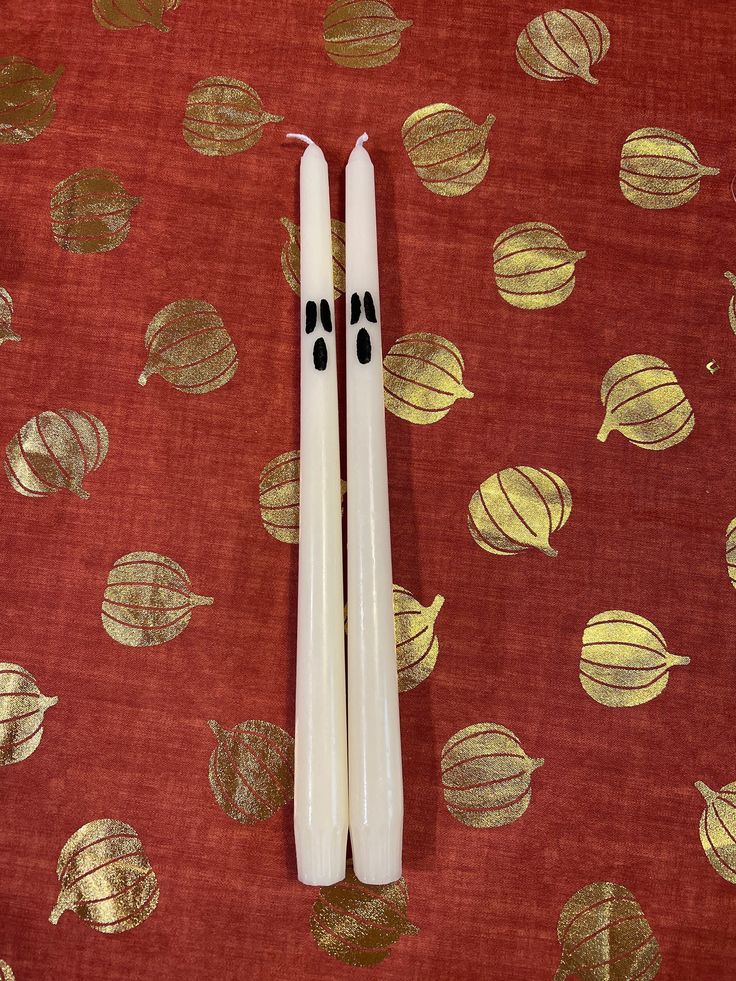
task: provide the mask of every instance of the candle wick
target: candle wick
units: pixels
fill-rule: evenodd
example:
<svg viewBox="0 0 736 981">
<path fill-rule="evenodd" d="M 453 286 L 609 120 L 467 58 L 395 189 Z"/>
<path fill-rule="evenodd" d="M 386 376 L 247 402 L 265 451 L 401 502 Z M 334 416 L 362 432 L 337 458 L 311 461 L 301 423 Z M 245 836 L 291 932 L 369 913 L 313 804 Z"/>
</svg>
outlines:
<svg viewBox="0 0 736 981">
<path fill-rule="evenodd" d="M 314 145 L 314 141 L 307 136 L 303 134 L 293 133 L 286 134 L 287 138 L 292 138 L 300 140 L 310 145 Z"/>
<path fill-rule="evenodd" d="M 364 132 L 356 141 L 356 147 L 361 146 L 369 139 L 367 132 Z"/>
</svg>

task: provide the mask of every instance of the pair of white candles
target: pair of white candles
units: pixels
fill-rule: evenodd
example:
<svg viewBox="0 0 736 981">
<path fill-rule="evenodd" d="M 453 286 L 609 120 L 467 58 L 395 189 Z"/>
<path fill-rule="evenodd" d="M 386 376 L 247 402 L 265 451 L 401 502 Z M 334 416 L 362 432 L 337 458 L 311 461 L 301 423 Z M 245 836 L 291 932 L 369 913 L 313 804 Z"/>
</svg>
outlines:
<svg viewBox="0 0 736 981">
<path fill-rule="evenodd" d="M 299 880 L 310 885 L 328 885 L 345 878 L 348 826 L 355 872 L 363 883 L 392 883 L 401 876 L 403 800 L 387 478 L 374 170 L 362 136 L 353 149 L 346 170 L 346 352 L 348 551 L 348 669 L 346 705 L 340 465 L 331 224 L 328 167 L 321 149 L 309 139 L 300 166 L 301 340 L 300 504 L 294 823 Z"/>
</svg>

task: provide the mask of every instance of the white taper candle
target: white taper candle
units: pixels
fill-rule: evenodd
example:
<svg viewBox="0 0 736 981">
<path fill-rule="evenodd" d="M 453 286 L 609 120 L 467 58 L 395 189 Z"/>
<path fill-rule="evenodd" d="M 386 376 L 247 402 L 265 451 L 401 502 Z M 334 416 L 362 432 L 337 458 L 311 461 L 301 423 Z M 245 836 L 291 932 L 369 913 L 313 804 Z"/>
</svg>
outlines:
<svg viewBox="0 0 736 981">
<path fill-rule="evenodd" d="M 346 168 L 346 294 L 347 306 L 346 353 L 348 531 L 348 733 L 351 846 L 356 876 L 363 882 L 377 884 L 398 880 L 402 867 L 403 795 L 396 654 L 395 646 L 379 292 L 374 167 L 364 145 L 366 134 L 357 141 Z"/>
<path fill-rule="evenodd" d="M 337 384 L 335 348 L 331 225 L 327 163 L 320 147 L 303 137 L 308 144 L 300 165 L 301 397 L 300 426 L 300 508 L 295 747 L 294 826 L 299 880 L 310 885 L 329 885 L 345 877 L 348 812 L 345 677 L 345 644 L 343 610 L 342 533 Z"/>
</svg>

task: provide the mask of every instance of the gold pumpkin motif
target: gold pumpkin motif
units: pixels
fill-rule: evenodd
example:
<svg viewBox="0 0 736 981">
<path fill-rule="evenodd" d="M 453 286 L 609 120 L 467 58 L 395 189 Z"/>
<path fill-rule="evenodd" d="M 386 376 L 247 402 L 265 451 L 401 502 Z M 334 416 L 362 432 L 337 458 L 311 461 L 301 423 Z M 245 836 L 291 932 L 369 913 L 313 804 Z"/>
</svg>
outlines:
<svg viewBox="0 0 736 981">
<path fill-rule="evenodd" d="M 52 74 L 48 75 L 24 58 L 13 56 L 0 58 L 0 145 L 22 144 L 31 140 L 43 132 L 53 119 L 56 109 L 54 90 L 64 70 L 60 65 Z"/>
<path fill-rule="evenodd" d="M 726 560 L 728 573 L 730 581 L 733 587 L 736 588 L 736 517 L 730 523 L 727 529 L 726 536 Z"/>
<path fill-rule="evenodd" d="M 487 172 L 490 161 L 490 154 L 486 146 L 490 130 L 496 118 L 490 113 L 482 124 L 477 124 L 457 107 L 442 102 L 418 109 L 408 117 L 402 127 L 402 137 L 407 154 L 424 186 L 433 193 L 443 196 L 459 196 L 467 193 L 480 184 Z"/>
<path fill-rule="evenodd" d="M 385 355 L 383 369 L 385 406 L 393 415 L 413 423 L 423 425 L 434 423 L 445 417 L 457 399 L 471 399 L 475 395 L 463 385 L 464 360 L 456 346 L 444 337 L 426 332 L 417 332 L 398 338 Z"/>
<path fill-rule="evenodd" d="M 468 527 L 473 538 L 480 547 L 494 555 L 512 555 L 530 548 L 535 548 L 553 558 L 559 553 L 550 544 L 551 535 L 563 527 L 569 518 L 572 507 L 572 498 L 568 487 L 561 478 L 549 470 L 520 466 L 505 469 L 488 477 L 472 497 L 468 510 Z"/>
<path fill-rule="evenodd" d="M 137 833 L 129 824 L 111 819 L 99 819 L 86 824 L 71 836 L 61 851 L 56 871 L 61 885 L 60 895 L 48 920 L 55 925 L 63 913 L 70 910 L 91 927 L 101 933 L 114 934 L 131 930 L 144 921 L 156 908 L 159 897 L 159 888 L 156 876 Z"/>
<path fill-rule="evenodd" d="M 15 976 L 9 965 L 4 960 L 0 960 L 0 981 L 15 981 Z"/>
<path fill-rule="evenodd" d="M 698 193 L 702 176 L 719 175 L 720 169 L 702 166 L 697 150 L 689 140 L 677 133 L 661 128 L 644 128 L 631 133 L 622 147 L 619 181 L 622 193 L 630 202 L 644 209 L 670 209 L 684 205 Z"/>
<path fill-rule="evenodd" d="M 297 544 L 299 540 L 299 484 L 300 478 L 299 451 L 288 451 L 271 460 L 263 469 L 260 476 L 259 491 L 259 503 L 264 529 L 276 540 L 291 544 Z M 346 482 L 341 480 L 341 494 L 343 498 L 346 491 Z"/>
<path fill-rule="evenodd" d="M 580 981 L 652 981 L 659 971 L 662 961 L 659 945 L 639 904 L 633 895 L 626 887 L 610 882 L 599 882 L 587 885 L 574 894 L 564 907 L 559 918 L 557 933 L 562 950 L 561 963 L 552 981 L 563 981 L 571 976 Z"/>
<path fill-rule="evenodd" d="M 189 576 L 180 565 L 168 557 L 152 552 L 135 552 L 123 556 L 116 561 L 109 574 L 102 604 L 102 623 L 109 636 L 120 644 L 133 647 L 144 647 L 162 645 L 177 636 L 188 626 L 194 607 L 213 605 L 214 598 L 193 593 Z"/>
<path fill-rule="evenodd" d="M 106 29 L 113 30 L 131 29 L 147 25 L 151 26 L 162 32 L 168 32 L 170 28 L 163 22 L 163 17 L 167 12 L 177 10 L 182 0 L 92 0 L 92 6 L 94 15 L 99 24 Z"/>
<path fill-rule="evenodd" d="M 563 302 L 573 291 L 575 284 L 575 267 L 577 262 L 586 256 L 586 251 L 572 251 L 560 232 L 551 225 L 541 222 L 528 222 L 515 225 L 507 229 L 496 239 L 493 252 L 494 273 L 499 294 L 511 305 L 523 309 L 543 309 L 553 307 Z"/>
<path fill-rule="evenodd" d="M 246 721 L 227 731 L 213 719 L 208 722 L 217 740 L 217 746 L 211 756 L 209 766 L 209 781 L 217 803 L 228 816 L 246 825 L 253 824 L 269 818 L 294 797 L 294 739 L 278 726 L 265 721 L 255 720 Z"/>
<path fill-rule="evenodd" d="M 53 236 L 61 249 L 78 254 L 95 254 L 113 250 L 124 242 L 130 232 L 130 217 L 133 209 L 141 202 L 141 198 L 130 196 L 118 177 L 112 172 L 102 169 L 85 169 L 77 172 L 60 182 L 53 191 L 51 199 L 51 220 Z"/>
<path fill-rule="evenodd" d="M 594 700 L 603 705 L 616 708 L 642 705 L 658 696 L 667 685 L 670 670 L 673 666 L 690 664 L 690 658 L 671 654 L 660 631 L 646 618 L 625 611 L 609 610 L 589 619 L 583 634 L 580 668 L 580 681 L 583 688 Z"/>
<path fill-rule="evenodd" d="M 241 80 L 225 76 L 212 76 L 199 81 L 189 93 L 183 123 L 183 136 L 188 145 L 198 153 L 209 156 L 225 156 L 246 151 L 260 141 L 266 124 L 282 122 L 283 117 L 266 112 L 258 94 L 253 88 Z"/>
<path fill-rule="evenodd" d="M 605 24 L 596 16 L 588 12 L 565 8 L 549 11 L 533 19 L 520 34 L 516 46 L 516 58 L 521 68 L 530 76 L 545 81 L 559 81 L 574 77 L 578 77 L 591 84 L 598 84 L 598 80 L 591 73 L 591 68 L 605 57 L 610 45 L 610 34 Z"/>
<path fill-rule="evenodd" d="M 694 412 L 674 374 L 666 363 L 660 359 L 649 355 L 631 355 L 616 362 L 605 375 L 601 388 L 601 400 L 605 410 L 605 418 L 596 438 L 604 443 L 611 431 L 617 430 L 634 444 L 648 450 L 663 450 L 682 442 L 694 429 Z"/>
<path fill-rule="evenodd" d="M 294 222 L 287 218 L 282 218 L 281 222 L 287 231 L 288 239 L 282 248 L 281 257 L 281 263 L 284 276 L 288 284 L 296 294 L 300 296 L 300 233 L 299 228 Z M 334 298 L 336 299 L 345 292 L 345 226 L 343 222 L 336 219 L 331 219 Z"/>
<path fill-rule="evenodd" d="M 729 883 L 736 884 L 736 782 L 731 782 L 715 792 L 701 781 L 697 781 L 694 785 L 704 798 L 706 805 L 700 820 L 700 835 L 701 843 L 709 862 L 717 873 Z"/>
<path fill-rule="evenodd" d="M 734 293 L 731 297 L 728 308 L 728 317 L 730 326 L 734 333 L 736 333 L 736 293 Z M 725 277 L 734 289 L 736 291 L 736 276 L 730 272 L 726 272 Z"/>
<path fill-rule="evenodd" d="M 531 798 L 531 775 L 545 760 L 528 757 L 515 734 L 501 724 L 479 723 L 462 729 L 449 739 L 443 749 L 441 757 L 442 784 L 445 802 L 450 814 L 463 824 L 476 828 L 504 827 L 520 818 L 528 808 Z"/>
<path fill-rule="evenodd" d="M 416 600 L 410 592 L 397 585 L 393 585 L 393 601 L 399 692 L 406 692 L 416 687 L 431 674 L 435 667 L 439 651 L 439 642 L 435 632 L 435 621 L 445 601 L 444 597 L 438 594 L 430 606 L 425 608 Z"/>
<path fill-rule="evenodd" d="M 33 676 L 24 668 L 14 663 L 0 663 L 0 766 L 13 764 L 27 759 L 39 746 L 43 733 L 44 717 L 46 710 L 57 703 L 58 697 L 48 697 L 42 694 Z"/>
<path fill-rule="evenodd" d="M 100 466 L 104 460 L 108 449 L 108 435 L 104 424 L 92 414 L 69 409 L 61 409 L 54 411 L 44 411 L 30 419 L 11 439 L 6 449 L 4 467 L 12 488 L 24 496 L 41 497 L 65 488 L 84 500 L 91 496 L 81 484 L 85 477 Z"/>
<path fill-rule="evenodd" d="M 348 4 L 343 0 L 333 0 L 324 17 L 324 42 L 326 51 L 331 60 L 340 66 L 352 68 L 373 68 L 388 64 L 400 54 L 402 32 L 413 24 L 411 20 L 405 21 L 398 19 L 390 4 L 378 0 L 354 0 Z"/>
<path fill-rule="evenodd" d="M 217 311 L 211 304 L 202 300 L 180 300 L 169 304 L 158 312 L 149 325 L 145 337 L 148 360 L 138 379 L 139 384 L 144 386 L 151 375 L 158 374 L 183 394 L 205 394 L 220 388 L 232 379 L 238 367 L 238 358 L 236 348 Z"/>
<path fill-rule="evenodd" d="M 352 967 L 369 967 L 380 963 L 390 955 L 392 946 L 405 936 L 417 935 L 419 929 L 408 920 L 408 889 L 404 878 L 387 885 L 370 885 L 361 883 L 354 874 L 351 860 L 347 862 L 346 879 L 336 884 L 321 888 L 310 915 L 310 932 L 319 948 L 332 957 Z"/>
<path fill-rule="evenodd" d="M 12 329 L 13 309 L 13 303 L 12 298 L 5 288 L 0 287 L 0 345 L 5 341 L 20 341 L 20 336 Z"/>
</svg>

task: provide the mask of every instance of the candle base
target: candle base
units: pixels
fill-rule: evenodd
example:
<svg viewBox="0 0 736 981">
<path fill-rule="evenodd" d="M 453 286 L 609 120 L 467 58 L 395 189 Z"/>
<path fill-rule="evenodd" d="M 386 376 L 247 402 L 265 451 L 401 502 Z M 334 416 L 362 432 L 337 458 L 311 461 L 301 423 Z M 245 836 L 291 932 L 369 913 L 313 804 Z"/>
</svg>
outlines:
<svg viewBox="0 0 736 981">
<path fill-rule="evenodd" d="M 402 876 L 402 826 L 400 822 L 397 828 L 362 828 L 356 831 L 351 830 L 351 845 L 354 871 L 357 878 L 365 884 L 383 885 L 397 881 Z"/>
<path fill-rule="evenodd" d="M 336 828 L 330 831 L 295 831 L 298 875 L 299 881 L 306 885 L 315 886 L 327 886 L 341 881 L 345 878 L 346 870 L 347 829 Z"/>
</svg>

